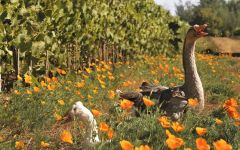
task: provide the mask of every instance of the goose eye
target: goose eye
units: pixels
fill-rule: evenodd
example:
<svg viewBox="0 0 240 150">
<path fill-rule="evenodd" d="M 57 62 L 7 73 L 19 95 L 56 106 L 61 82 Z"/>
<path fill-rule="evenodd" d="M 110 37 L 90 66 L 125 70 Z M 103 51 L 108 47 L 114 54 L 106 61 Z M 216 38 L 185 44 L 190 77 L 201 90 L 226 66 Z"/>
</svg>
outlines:
<svg viewBox="0 0 240 150">
<path fill-rule="evenodd" d="M 76 112 L 77 108 L 75 107 L 74 106 L 73 111 Z"/>
</svg>

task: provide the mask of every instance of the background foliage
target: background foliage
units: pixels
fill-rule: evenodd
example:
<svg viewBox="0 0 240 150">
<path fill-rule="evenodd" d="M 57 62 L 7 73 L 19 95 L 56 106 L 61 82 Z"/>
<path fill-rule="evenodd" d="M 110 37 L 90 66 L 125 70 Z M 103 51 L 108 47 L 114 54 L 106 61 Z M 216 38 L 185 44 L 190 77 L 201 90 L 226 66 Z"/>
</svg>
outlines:
<svg viewBox="0 0 240 150">
<path fill-rule="evenodd" d="M 170 54 L 174 53 L 174 48 L 172 44 L 178 45 L 178 30 L 181 26 L 185 26 L 185 23 L 180 22 L 177 17 L 172 16 L 160 6 L 156 5 L 153 0 L 148 0 L 144 1 L 138 0 L 131 0 L 127 1 L 119 0 L 85 0 L 81 1 L 73 0 L 41 0 L 22 1 L 16 0 L 2 0 L 0 7 L 0 39 L 1 61 L 4 71 L 14 69 L 11 64 L 14 63 L 13 56 L 15 51 L 20 50 L 20 69 L 23 74 L 29 70 L 34 74 L 47 72 L 52 68 L 57 66 L 74 70 L 81 69 L 89 64 L 90 61 L 100 60 L 116 62 L 117 60 L 125 61 L 128 56 L 132 58 L 138 58 L 142 54 L 148 54 L 153 55 L 160 54 Z"/>
<path fill-rule="evenodd" d="M 209 29 L 213 35 L 224 36 L 240 35 L 240 1 L 238 0 L 227 0 L 229 1 L 223 0 L 200 0 L 200 4 L 195 6 L 190 1 L 186 4 L 187 5 L 181 4 L 177 6 L 177 15 L 182 19 L 188 22 L 193 25 L 194 24 L 199 24 L 208 23 L 209 25 Z"/>
</svg>

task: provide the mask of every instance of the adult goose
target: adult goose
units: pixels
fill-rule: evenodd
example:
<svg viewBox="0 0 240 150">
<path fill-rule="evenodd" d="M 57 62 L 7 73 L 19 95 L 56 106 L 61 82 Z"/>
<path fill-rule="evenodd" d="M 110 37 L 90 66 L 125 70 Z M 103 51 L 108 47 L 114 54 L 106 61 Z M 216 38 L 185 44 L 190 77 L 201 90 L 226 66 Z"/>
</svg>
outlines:
<svg viewBox="0 0 240 150">
<path fill-rule="evenodd" d="M 140 93 L 136 92 L 118 92 L 119 96 L 124 99 L 128 99 L 136 103 L 136 105 L 141 104 L 141 108 L 145 108 L 143 106 L 142 97 L 146 95 L 158 100 L 158 105 L 161 110 L 165 111 L 168 116 L 172 118 L 172 120 L 178 120 L 182 115 L 185 110 L 186 110 L 189 97 L 190 98 L 195 98 L 198 100 L 199 104 L 197 108 L 198 111 L 202 111 L 204 107 L 204 92 L 201 80 L 198 73 L 195 58 L 195 46 L 198 39 L 208 34 L 204 31 L 208 25 L 204 24 L 205 25 L 195 25 L 189 28 L 185 36 L 184 44 L 183 49 L 183 57 L 184 79 L 184 85 L 170 88 L 164 86 L 154 85 L 150 84 L 146 82 L 142 83 L 141 87 L 142 91 Z"/>
</svg>

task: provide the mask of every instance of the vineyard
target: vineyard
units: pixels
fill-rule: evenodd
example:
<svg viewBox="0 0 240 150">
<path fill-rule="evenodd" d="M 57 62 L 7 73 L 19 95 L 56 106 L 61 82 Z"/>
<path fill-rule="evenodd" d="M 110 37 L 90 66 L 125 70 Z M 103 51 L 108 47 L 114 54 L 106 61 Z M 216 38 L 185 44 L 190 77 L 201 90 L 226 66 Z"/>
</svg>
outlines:
<svg viewBox="0 0 240 150">
<path fill-rule="evenodd" d="M 174 53 L 174 47 L 171 43 L 175 42 L 175 46 L 177 45 L 176 38 L 173 34 L 185 29 L 177 24 L 181 24 L 177 18 L 171 16 L 163 9 L 155 4 L 153 0 L 141 1 L 122 1 L 118 0 L 104 1 L 82 1 L 80 2 L 72 0 L 56 1 L 50 1 L 46 0 L 42 1 L 37 0 L 20 2 L 16 1 L 2 1 L 0 8 L 1 15 L 0 20 L 0 33 L 1 60 L 2 72 L 14 70 L 16 74 L 24 74 L 27 72 L 36 75 L 47 73 L 53 68 L 56 67 L 66 68 L 72 71 L 81 70 L 92 62 L 101 61 L 111 61 L 114 63 L 120 61 L 126 61 L 127 57 L 136 58 L 142 56 L 138 54 L 148 54 L 152 55 L 163 54 L 170 54 Z"/>
<path fill-rule="evenodd" d="M 60 1 L 54 0 L 2 0 L 0 6 L 0 77 L 1 81 L 0 106 L 0 149 L 85 149 L 86 134 L 88 125 L 75 117 L 73 121 L 65 122 L 66 115 L 75 102 L 80 101 L 90 110 L 96 120 L 100 142 L 88 149 L 111 150 L 117 149 L 128 150 L 182 149 L 187 150 L 193 149 L 204 150 L 214 149 L 219 150 L 238 150 L 240 146 L 240 104 L 239 100 L 240 80 L 240 59 L 229 56 L 214 56 L 201 53 L 208 44 L 207 38 L 196 44 L 196 56 L 198 71 L 202 81 L 205 93 L 205 108 L 200 114 L 195 108 L 198 104 L 195 99 L 188 99 L 189 109 L 179 121 L 171 121 L 157 104 L 157 100 L 147 96 L 143 98 L 146 109 L 142 111 L 135 110 L 134 103 L 125 99 L 119 99 L 118 89 L 124 92 L 129 91 L 139 92 L 141 83 L 146 81 L 155 85 L 162 85 L 172 87 L 183 84 L 184 80 L 184 70 L 182 62 L 182 54 L 183 40 L 189 24 L 172 15 L 160 6 L 156 5 L 153 0 L 130 0 L 126 1 L 120 0 L 64 0 Z M 139 112 L 139 117 L 133 115 L 132 110 Z"/>
</svg>

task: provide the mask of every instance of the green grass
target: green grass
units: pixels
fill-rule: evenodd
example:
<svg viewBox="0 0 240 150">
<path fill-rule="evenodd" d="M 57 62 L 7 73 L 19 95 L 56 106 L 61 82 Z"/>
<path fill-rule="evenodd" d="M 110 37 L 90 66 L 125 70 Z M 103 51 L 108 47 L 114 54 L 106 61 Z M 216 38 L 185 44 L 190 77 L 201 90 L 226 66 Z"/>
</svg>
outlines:
<svg viewBox="0 0 240 150">
<path fill-rule="evenodd" d="M 15 141 L 23 140 L 28 148 L 33 149 L 40 149 L 40 142 L 43 141 L 50 143 L 50 149 L 58 149 L 62 148 L 69 149 L 81 149 L 82 137 L 82 131 L 77 122 L 73 122 L 63 125 L 56 121 L 54 114 L 64 115 L 73 103 L 80 100 L 90 109 L 98 109 L 104 114 L 96 119 L 98 123 L 105 122 L 113 129 L 115 134 L 111 142 L 108 141 L 106 133 L 100 132 L 101 143 L 95 149 L 120 149 L 119 141 L 123 140 L 127 140 L 136 146 L 148 144 L 153 149 L 167 149 L 165 129 L 158 123 L 158 118 L 163 114 L 158 111 L 150 114 L 142 113 L 140 117 L 134 117 L 128 114 L 119 107 L 119 101 L 117 97 L 111 99 L 108 95 L 109 91 L 119 89 L 124 91 L 137 90 L 142 81 L 156 82 L 156 79 L 162 85 L 169 86 L 180 85 L 184 83 L 181 77 L 182 71 L 181 55 L 174 58 L 154 57 L 146 57 L 143 61 L 131 62 L 124 64 L 118 64 L 108 70 L 109 72 L 113 73 L 114 81 L 108 79 L 109 74 L 105 71 L 97 72 L 85 73 L 89 78 L 84 78 L 82 73 L 77 74 L 68 74 L 65 76 L 59 76 L 58 81 L 54 83 L 56 85 L 56 89 L 52 91 L 47 90 L 47 88 L 41 88 L 40 93 L 26 94 L 27 89 L 33 92 L 33 86 L 40 85 L 35 78 L 33 85 L 29 87 L 23 87 L 19 80 L 12 91 L 17 90 L 22 94 L 17 95 L 13 93 L 5 95 L 1 94 L 0 117 L 0 149 L 14 149 L 15 145 Z M 239 60 L 228 57 L 213 57 L 206 55 L 197 55 L 197 59 L 198 71 L 202 80 L 205 91 L 206 104 L 206 108 L 202 114 L 197 114 L 193 111 L 188 112 L 181 122 L 185 125 L 185 130 L 180 133 L 176 133 L 171 129 L 169 129 L 171 133 L 183 139 L 186 144 L 180 148 L 189 147 L 196 149 L 195 139 L 199 137 L 196 133 L 195 127 L 204 127 L 208 129 L 207 135 L 202 136 L 207 140 L 209 145 L 213 148 L 213 142 L 222 138 L 229 143 L 231 143 L 234 149 L 240 148 L 239 139 L 240 141 L 240 127 L 234 126 L 234 120 L 228 117 L 222 109 L 224 101 L 232 97 L 238 99 L 240 93 L 233 88 L 240 83 L 240 78 L 239 74 L 240 70 L 239 64 Z M 59 138 L 60 132 L 65 129 L 70 130 L 74 138 L 74 144 L 63 143 Z M 105 79 L 101 78 L 106 84 L 106 88 L 102 88 L 97 78 L 97 74 L 106 75 Z M 224 125 L 215 125 L 215 118 L 223 119 Z M 85 80 L 85 87 L 78 89 L 76 83 Z M 131 81 L 130 85 L 126 87 L 122 86 L 124 81 Z M 58 100 L 64 100 L 65 104 L 63 106 L 58 103 Z M 174 72 L 173 67 L 177 67 L 180 71 Z M 76 94 L 77 91 L 81 92 L 82 97 Z M 87 98 L 89 94 L 93 97 L 91 99 Z M 165 72 L 166 68 L 167 64 L 169 69 Z M 6 97 L 11 98 L 6 101 Z M 94 93 L 94 89 L 98 91 Z M 159 66 L 162 65 L 163 69 Z"/>
</svg>

